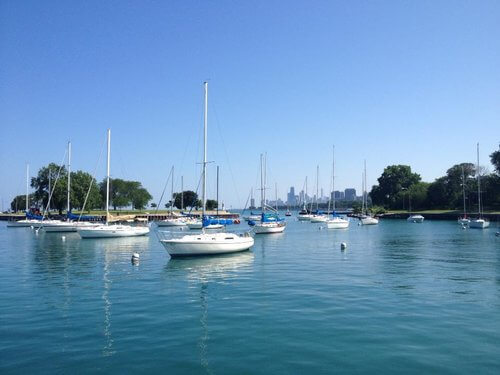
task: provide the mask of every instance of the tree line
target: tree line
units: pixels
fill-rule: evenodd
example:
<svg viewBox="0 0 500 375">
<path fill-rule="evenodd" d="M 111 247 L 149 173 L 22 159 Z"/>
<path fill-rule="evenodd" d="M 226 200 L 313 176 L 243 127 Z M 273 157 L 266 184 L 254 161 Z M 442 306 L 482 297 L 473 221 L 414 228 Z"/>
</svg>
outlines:
<svg viewBox="0 0 500 375">
<path fill-rule="evenodd" d="M 487 170 L 481 167 L 477 171 L 477 166 L 471 163 L 462 163 L 454 165 L 448 169 L 445 175 L 430 183 L 422 181 L 419 174 L 412 172 L 411 167 L 406 165 L 392 165 L 385 168 L 382 174 L 378 179 L 378 185 L 373 186 L 369 194 L 374 205 L 381 206 L 387 209 L 397 210 L 406 209 L 418 210 L 427 209 L 454 209 L 459 210 L 463 209 L 463 190 L 465 190 L 467 212 L 478 212 L 477 179 L 477 173 L 481 177 L 480 181 L 482 207 L 489 210 L 500 209 L 500 147 L 489 156 L 495 170 L 491 173 L 487 173 Z"/>
<path fill-rule="evenodd" d="M 49 208 L 58 210 L 60 214 L 67 208 L 67 182 L 68 172 L 65 166 L 60 166 L 52 162 L 39 170 L 37 176 L 31 178 L 31 186 L 35 191 L 29 195 L 30 207 L 41 209 L 48 204 L 50 191 L 53 190 Z M 88 197 L 85 206 L 85 210 L 98 209 L 105 209 L 106 195 L 106 179 L 99 183 L 88 173 L 80 170 L 71 173 L 70 196 L 70 208 L 80 210 L 84 208 L 84 203 L 88 191 Z M 110 204 L 115 210 L 130 206 L 135 209 L 144 209 L 152 198 L 151 194 L 137 181 L 129 181 L 117 178 L 110 180 Z M 25 195 L 17 195 L 11 203 L 11 210 L 16 211 L 25 209 Z"/>
</svg>

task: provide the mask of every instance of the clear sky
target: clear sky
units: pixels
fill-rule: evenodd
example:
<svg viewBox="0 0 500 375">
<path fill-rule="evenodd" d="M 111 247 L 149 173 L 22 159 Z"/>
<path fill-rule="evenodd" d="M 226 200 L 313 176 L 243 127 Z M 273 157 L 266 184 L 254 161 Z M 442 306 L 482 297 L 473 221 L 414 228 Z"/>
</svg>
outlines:
<svg viewBox="0 0 500 375">
<path fill-rule="evenodd" d="M 209 193 L 215 196 L 215 164 L 221 167 L 221 199 L 234 208 L 243 206 L 252 186 L 258 186 L 259 153 L 268 152 L 268 183 L 277 182 L 281 198 L 292 185 L 301 190 L 306 174 L 313 190 L 317 163 L 320 167 L 320 186 L 329 189 L 332 144 L 336 145 L 336 189 L 360 188 L 363 160 L 367 159 L 368 185 L 374 184 L 387 164 L 408 164 L 427 181 L 433 181 L 455 163 L 475 160 L 475 144 L 480 141 L 482 164 L 490 166 L 488 155 L 499 147 L 500 135 L 500 1 L 96 1 L 0 1 L 0 194 L 6 208 L 14 195 L 24 193 L 25 164 L 29 161 L 33 173 L 48 162 L 61 162 L 68 138 L 73 144 L 73 168 L 94 171 L 108 127 L 112 129 L 112 176 L 140 181 L 158 199 L 172 164 L 176 166 L 176 175 L 184 175 L 184 188 L 195 188 L 198 180 L 201 143 L 203 80 L 209 80 L 209 159 L 215 162 L 209 166 Z M 101 160 L 96 177 L 100 180 L 105 175 L 105 163 Z"/>
</svg>

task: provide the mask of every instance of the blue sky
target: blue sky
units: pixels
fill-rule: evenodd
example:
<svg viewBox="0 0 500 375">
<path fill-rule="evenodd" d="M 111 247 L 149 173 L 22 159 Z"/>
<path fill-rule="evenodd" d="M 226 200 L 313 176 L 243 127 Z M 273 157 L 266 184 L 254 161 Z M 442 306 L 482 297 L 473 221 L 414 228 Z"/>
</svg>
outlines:
<svg viewBox="0 0 500 375">
<path fill-rule="evenodd" d="M 73 169 L 94 170 L 108 127 L 112 129 L 112 176 L 138 180 L 158 199 L 172 164 L 176 166 L 176 176 L 183 175 L 185 188 L 194 188 L 198 182 L 201 147 L 203 80 L 209 80 L 209 159 L 216 162 L 209 167 L 209 193 L 215 196 L 215 164 L 221 165 L 221 197 L 227 206 L 241 207 L 258 179 L 259 154 L 267 151 L 269 184 L 277 183 L 281 198 L 292 184 L 299 191 L 307 174 L 313 190 L 317 163 L 320 167 L 320 185 L 328 191 L 331 166 L 331 145 L 336 144 L 336 188 L 360 187 L 363 159 L 367 159 L 369 185 L 374 183 L 387 164 L 408 164 L 428 182 L 440 176 L 454 163 L 475 160 L 475 144 L 480 141 L 482 164 L 489 165 L 488 155 L 499 147 L 500 125 L 500 1 L 166 1 L 0 1 L 0 177 L 0 194 L 6 207 L 15 194 L 24 192 L 25 163 L 29 162 L 33 171 L 52 161 L 61 162 L 68 138 L 73 142 Z M 106 172 L 102 161 L 96 177 L 100 180 Z"/>
</svg>

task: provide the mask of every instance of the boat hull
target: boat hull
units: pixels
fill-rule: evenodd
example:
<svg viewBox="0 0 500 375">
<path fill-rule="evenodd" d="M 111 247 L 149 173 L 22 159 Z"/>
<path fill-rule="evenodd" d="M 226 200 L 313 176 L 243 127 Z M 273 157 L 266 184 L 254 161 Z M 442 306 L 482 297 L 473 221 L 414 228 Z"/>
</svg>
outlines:
<svg viewBox="0 0 500 375">
<path fill-rule="evenodd" d="M 477 220 L 472 220 L 469 222 L 469 226 L 470 228 L 479 229 L 483 229 L 488 228 L 490 224 L 489 221 L 482 219 L 475 219 Z"/>
<path fill-rule="evenodd" d="M 78 228 L 77 231 L 79 235 L 83 238 L 107 238 L 130 237 L 141 236 L 145 235 L 149 233 L 149 228 L 147 227 L 116 226 L 111 225 L 109 226 L 100 226 L 93 228 Z"/>
<path fill-rule="evenodd" d="M 15 228 L 16 227 L 25 227 L 38 226 L 43 222 L 39 220 L 20 220 L 18 221 L 8 221 L 7 223 L 7 227 Z"/>
<path fill-rule="evenodd" d="M 416 223 L 423 223 L 424 219 L 424 217 L 420 215 L 413 215 L 407 218 L 408 223 L 409 222 Z"/>
<path fill-rule="evenodd" d="M 347 229 L 349 226 L 349 222 L 350 221 L 341 219 L 339 220 L 331 220 L 327 222 L 327 228 L 330 229 Z"/>
<path fill-rule="evenodd" d="M 362 224 L 365 225 L 375 225 L 379 223 L 379 220 L 375 218 L 371 217 L 365 217 L 367 218 L 362 218 L 360 219 Z"/>
<path fill-rule="evenodd" d="M 241 237 L 236 235 L 224 233 L 220 233 L 213 235 L 208 234 L 192 235 L 188 235 L 178 239 L 165 239 L 160 241 L 171 257 L 184 257 L 197 256 L 218 255 L 246 251 L 250 249 L 254 244 L 254 239 L 250 236 L 245 236 Z"/>
<path fill-rule="evenodd" d="M 329 220 L 328 216 L 320 215 L 316 216 L 314 216 L 310 219 L 311 223 L 318 223 L 327 222 Z"/>
<path fill-rule="evenodd" d="M 300 213 L 297 217 L 298 220 L 301 221 L 311 221 L 311 215 L 300 215 Z"/>
<path fill-rule="evenodd" d="M 283 224 L 269 223 L 265 223 L 263 224 L 256 224 L 253 228 L 254 233 L 259 234 L 276 233 L 280 233 L 284 231 L 287 225 Z"/>
<path fill-rule="evenodd" d="M 166 219 L 168 220 L 163 220 L 156 222 L 157 226 L 162 227 L 170 227 L 181 226 L 185 226 L 187 225 L 185 221 L 179 220 L 170 220 Z"/>
</svg>

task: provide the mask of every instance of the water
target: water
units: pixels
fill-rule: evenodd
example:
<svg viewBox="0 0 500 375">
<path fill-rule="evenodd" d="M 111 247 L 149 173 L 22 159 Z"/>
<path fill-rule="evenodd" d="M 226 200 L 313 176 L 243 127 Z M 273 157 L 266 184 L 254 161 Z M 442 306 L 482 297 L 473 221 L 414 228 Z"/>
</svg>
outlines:
<svg viewBox="0 0 500 375">
<path fill-rule="evenodd" d="M 463 230 L 454 222 L 426 222 L 418 225 L 389 219 L 376 226 L 357 226 L 355 221 L 347 231 L 319 230 L 320 225 L 290 221 L 286 233 L 256 237 L 253 251 L 221 257 L 171 260 L 152 232 L 149 238 L 82 240 L 75 234 L 45 234 L 36 235 L 28 228 L 7 228 L 0 223 L 0 373 L 132 373 L 218 374 L 361 373 L 498 373 L 500 369 L 500 238 L 493 235 L 498 228 L 483 230 Z M 132 265 L 130 259 L 135 250 L 141 254 L 140 264 Z M 340 242 L 347 242 L 346 252 L 340 251 Z"/>
</svg>

